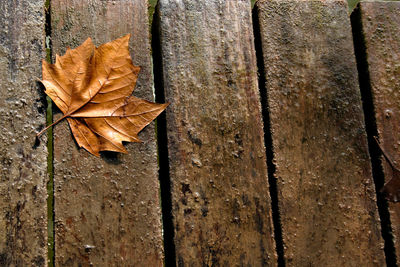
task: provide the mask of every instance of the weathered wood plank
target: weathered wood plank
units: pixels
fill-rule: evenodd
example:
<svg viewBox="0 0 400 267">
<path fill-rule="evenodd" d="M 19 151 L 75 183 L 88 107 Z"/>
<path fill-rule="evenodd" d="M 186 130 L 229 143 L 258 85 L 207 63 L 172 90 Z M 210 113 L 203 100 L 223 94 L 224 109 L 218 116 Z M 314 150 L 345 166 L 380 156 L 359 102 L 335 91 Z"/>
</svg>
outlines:
<svg viewBox="0 0 400 267">
<path fill-rule="evenodd" d="M 385 150 L 396 163 L 400 167 L 400 95 L 400 2 L 363 2 L 360 5 L 362 23 L 370 81 L 370 85 L 375 113 L 375 118 L 379 139 Z M 392 230 L 397 258 L 397 264 L 400 264 L 400 203 L 390 203 L 389 208 L 392 225 Z M 385 162 L 383 167 L 386 183 L 391 176 L 391 170 L 389 165 Z"/>
<path fill-rule="evenodd" d="M 283 236 L 285 261 L 288 266 L 385 266 L 385 261 L 369 157 L 350 26 L 345 1 L 270 1 L 264 0 L 257 3 L 261 32 L 266 81 L 266 89 L 270 117 L 276 175 Z"/>
<path fill-rule="evenodd" d="M 19 1 L 0 1 L 0 8 L 0 107 L 0 137 L 1 141 L 0 152 L 0 266 L 47 266 L 47 214 L 46 201 L 47 159 L 46 138 L 42 137 L 42 143 L 38 147 L 33 148 L 36 132 L 45 126 L 45 98 L 35 79 L 41 76 L 41 60 L 45 57 L 44 50 L 45 30 L 44 1 L 36 1 L 23 0 Z"/>
<path fill-rule="evenodd" d="M 162 242 L 158 174 L 154 124 L 149 125 L 139 136 L 145 142 L 138 144 L 127 143 L 128 155 L 108 153 L 99 159 L 76 147 L 66 122 L 55 127 L 54 160 L 56 235 L 56 264 L 62 266 L 122 266 L 162 266 Z M 97 45 L 113 40 L 128 33 L 132 34 L 130 48 L 134 64 L 142 67 L 134 95 L 149 100 L 153 99 L 151 65 L 147 8 L 147 1 L 140 0 L 118 1 L 88 0 L 52 0 L 52 31 L 53 53 L 63 54 L 67 46 L 76 47 L 87 38 L 91 37 Z"/>
<path fill-rule="evenodd" d="M 274 245 L 269 192 L 258 84 L 251 15 L 250 1 L 180 1 L 160 0 L 159 4 L 161 49 L 163 80 L 166 100 L 171 103 L 167 110 L 167 125 L 170 174 L 172 193 L 172 209 L 175 234 L 176 258 L 177 266 L 276 266 L 277 262 Z"/>
</svg>

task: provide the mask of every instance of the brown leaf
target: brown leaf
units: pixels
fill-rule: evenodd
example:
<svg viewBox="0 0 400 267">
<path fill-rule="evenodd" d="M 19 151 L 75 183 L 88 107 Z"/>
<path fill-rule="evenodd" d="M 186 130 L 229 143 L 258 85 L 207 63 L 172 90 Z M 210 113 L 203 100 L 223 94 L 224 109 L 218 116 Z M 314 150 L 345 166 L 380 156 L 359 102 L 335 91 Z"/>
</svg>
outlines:
<svg viewBox="0 0 400 267">
<path fill-rule="evenodd" d="M 106 150 L 127 153 L 122 141 L 139 142 L 138 133 L 161 113 L 169 105 L 152 103 L 135 97 L 131 95 L 136 83 L 140 67 L 134 66 L 131 59 L 128 46 L 130 34 L 96 48 L 89 37 L 81 46 L 74 49 L 67 49 L 65 55 L 56 57 L 56 64 L 51 64 L 43 60 L 42 82 L 46 88 L 45 92 L 63 112 L 64 116 L 51 125 L 53 125 L 66 118 L 69 123 L 72 132 L 79 146 L 84 148 L 91 153 L 98 156 L 100 151 Z"/>
<path fill-rule="evenodd" d="M 376 137 L 374 137 L 385 159 L 385 160 L 389 165 L 391 169 L 392 173 L 392 177 L 384 186 L 381 190 L 381 191 L 385 194 L 389 201 L 395 202 L 399 202 L 400 200 L 400 170 L 395 166 L 393 162 L 384 149 Z"/>
</svg>

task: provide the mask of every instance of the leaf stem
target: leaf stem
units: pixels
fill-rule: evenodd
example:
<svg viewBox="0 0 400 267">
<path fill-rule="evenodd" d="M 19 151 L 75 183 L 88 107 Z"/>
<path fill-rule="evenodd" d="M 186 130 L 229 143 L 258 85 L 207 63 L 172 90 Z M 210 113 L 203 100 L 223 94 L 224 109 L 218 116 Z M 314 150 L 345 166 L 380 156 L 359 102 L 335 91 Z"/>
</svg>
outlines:
<svg viewBox="0 0 400 267">
<path fill-rule="evenodd" d="M 61 121 L 67 117 L 71 116 L 69 115 L 71 114 L 66 114 L 60 118 L 56 121 L 49 125 L 39 132 L 36 136 L 38 138 L 49 128 L 57 124 Z"/>
<path fill-rule="evenodd" d="M 380 143 L 376 136 L 374 136 L 374 138 L 380 149 L 384 157 L 392 168 L 395 169 L 397 169 L 390 157 L 389 157 L 384 149 Z"/>
</svg>

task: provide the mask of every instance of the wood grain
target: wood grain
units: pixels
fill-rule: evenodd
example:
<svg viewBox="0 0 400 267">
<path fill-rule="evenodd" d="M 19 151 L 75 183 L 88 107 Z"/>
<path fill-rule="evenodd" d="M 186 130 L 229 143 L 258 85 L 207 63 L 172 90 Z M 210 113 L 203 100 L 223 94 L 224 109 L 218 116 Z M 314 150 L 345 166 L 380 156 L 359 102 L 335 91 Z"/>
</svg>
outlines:
<svg viewBox="0 0 400 267">
<path fill-rule="evenodd" d="M 378 136 L 381 143 L 385 150 L 396 164 L 399 169 L 400 165 L 400 69 L 400 2 L 367 2 L 360 4 L 361 20 L 369 74 L 371 91 L 375 114 L 375 118 Z M 397 259 L 397 264 L 400 264 L 400 203 L 390 203 L 389 207 L 392 231 Z M 386 183 L 391 177 L 391 170 L 389 165 L 385 162 L 383 167 Z"/>
<path fill-rule="evenodd" d="M 34 146 L 36 132 L 45 127 L 46 120 L 45 97 L 43 90 L 35 80 L 41 76 L 41 60 L 45 58 L 44 49 L 45 34 L 44 29 L 45 14 L 43 9 L 44 1 L 36 1 L 23 0 L 19 1 L 0 1 L 0 112 L 0 141 L 0 266 L 47 266 L 47 211 L 46 204 L 47 158 L 46 139 L 44 135 L 41 144 Z"/>
<path fill-rule="evenodd" d="M 175 232 L 176 262 L 178 266 L 276 266 L 277 262 L 274 243 L 264 142 L 253 35 L 250 1 L 180 1 L 160 0 L 159 5 L 159 25 L 163 79 L 166 100 L 171 103 L 167 110 L 167 128 L 170 174 L 172 193 L 172 213 Z"/>
<path fill-rule="evenodd" d="M 104 153 L 100 159 L 91 155 L 82 149 L 78 149 L 72 138 L 69 128 L 66 122 L 55 127 L 54 160 L 56 235 L 56 265 L 64 266 L 162 266 L 162 244 L 158 173 L 154 124 L 149 125 L 139 136 L 144 142 L 125 144 L 129 154 Z M 51 11 L 53 53 L 63 54 L 68 46 L 74 48 L 83 42 L 86 38 L 91 37 L 97 46 L 127 34 L 131 32 L 130 48 L 133 64 L 141 66 L 137 87 L 132 95 L 153 101 L 151 65 L 147 9 L 147 1 L 139 0 L 120 1 L 84 0 L 52 0 Z"/>
<path fill-rule="evenodd" d="M 287 266 L 385 266 L 385 260 L 381 235 L 365 129 L 349 18 L 347 12 L 347 4 L 343 1 L 298 1 L 294 0 L 282 1 L 275 0 L 271 1 L 262 0 L 257 3 L 261 32 L 266 82 L 265 86 L 270 116 L 273 147 L 276 170 L 275 176 L 278 182 L 278 195 L 283 235 L 285 262 Z"/>
</svg>

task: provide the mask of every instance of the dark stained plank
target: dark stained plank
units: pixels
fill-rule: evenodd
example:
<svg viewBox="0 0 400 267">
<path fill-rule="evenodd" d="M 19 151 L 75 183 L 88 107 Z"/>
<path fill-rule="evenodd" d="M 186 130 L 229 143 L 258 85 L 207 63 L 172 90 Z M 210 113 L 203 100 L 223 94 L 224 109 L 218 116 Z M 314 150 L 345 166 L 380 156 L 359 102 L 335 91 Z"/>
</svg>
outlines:
<svg viewBox="0 0 400 267">
<path fill-rule="evenodd" d="M 369 156 L 350 25 L 346 3 L 342 1 L 266 1 L 257 2 L 266 80 L 265 88 L 268 100 L 277 183 L 284 246 L 285 263 L 289 266 L 385 266 L 385 260 Z"/>
<path fill-rule="evenodd" d="M 360 4 L 362 28 L 364 36 L 372 97 L 374 108 L 376 125 L 379 139 L 385 150 L 396 164 L 398 169 L 400 166 L 400 65 L 400 2 L 364 2 Z M 390 203 L 389 208 L 392 225 L 391 224 L 397 258 L 397 264 L 400 264 L 400 203 Z M 390 179 L 392 171 L 389 165 L 385 161 L 383 168 L 386 182 Z"/>
<path fill-rule="evenodd" d="M 43 135 L 41 144 L 34 149 L 35 137 L 36 133 L 45 126 L 45 96 L 35 79 L 41 76 L 41 60 L 46 57 L 44 51 L 45 29 L 44 1 L 36 1 L 23 0 L 19 1 L 0 1 L 0 112 L 0 137 L 1 141 L 0 152 L 0 266 L 46 266 L 47 258 L 47 210 L 46 206 L 47 159 L 46 139 Z"/>
<path fill-rule="evenodd" d="M 171 103 L 167 110 L 167 123 L 169 162 L 172 193 L 172 211 L 175 233 L 176 261 L 178 266 L 277 266 L 277 260 L 274 243 L 269 191 L 258 85 L 250 1 L 180 1 L 160 0 L 159 15 L 163 80 L 166 100 Z"/>
<path fill-rule="evenodd" d="M 159 197 L 158 171 L 156 149 L 154 124 L 149 125 L 139 136 L 145 142 L 126 145 L 129 155 L 109 153 L 98 159 L 82 149 L 78 149 L 72 138 L 68 124 L 65 122 L 55 127 L 54 160 L 56 235 L 56 265 L 61 266 L 128 266 L 162 266 L 162 230 Z M 68 46 L 74 48 L 82 43 L 86 38 L 91 37 L 96 45 L 113 40 L 131 32 L 130 49 L 134 64 L 142 67 L 137 86 L 133 95 L 153 101 L 148 18 L 147 13 L 147 1 L 137 0 L 122 1 L 82 0 L 52 0 L 52 33 L 53 53 L 63 54 Z"/>
</svg>

